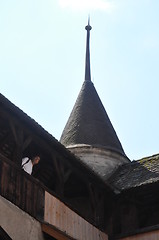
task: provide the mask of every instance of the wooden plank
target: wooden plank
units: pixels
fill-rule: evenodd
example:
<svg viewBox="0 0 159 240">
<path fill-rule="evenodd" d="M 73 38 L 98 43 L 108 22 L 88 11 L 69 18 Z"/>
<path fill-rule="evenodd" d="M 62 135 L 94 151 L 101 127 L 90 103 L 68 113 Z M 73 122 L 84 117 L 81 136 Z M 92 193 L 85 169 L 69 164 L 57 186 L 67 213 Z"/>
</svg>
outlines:
<svg viewBox="0 0 159 240">
<path fill-rule="evenodd" d="M 21 192 L 22 182 L 22 172 L 18 174 L 17 172 L 16 176 L 15 189 L 15 194 L 16 196 L 15 203 L 18 207 L 19 206 L 21 205 L 21 194 L 22 190 Z"/>
<path fill-rule="evenodd" d="M 99 240 L 103 239 L 107 240 L 108 239 L 106 233 L 102 232 L 97 228 L 91 224 L 72 210 L 61 201 L 47 192 L 45 192 L 45 206 L 44 221 L 55 227 L 61 231 L 66 233 L 70 237 L 81 240 L 86 240 L 88 236 L 86 236 L 86 232 L 89 232 L 89 238 L 92 240 Z M 75 237 L 79 236 L 78 237 L 78 238 Z"/>
<path fill-rule="evenodd" d="M 42 231 L 55 238 L 58 240 L 74 240 L 74 239 L 67 236 L 66 235 L 66 234 L 61 232 L 53 227 L 53 226 L 43 223 L 41 223 L 41 225 Z"/>
<path fill-rule="evenodd" d="M 44 213 L 44 190 L 43 186 L 31 176 L 24 172 L 19 168 L 15 166 L 14 168 L 12 161 L 10 164 L 0 159 L 0 194 L 7 199 L 34 217 L 38 218 L 43 219 Z"/>
</svg>

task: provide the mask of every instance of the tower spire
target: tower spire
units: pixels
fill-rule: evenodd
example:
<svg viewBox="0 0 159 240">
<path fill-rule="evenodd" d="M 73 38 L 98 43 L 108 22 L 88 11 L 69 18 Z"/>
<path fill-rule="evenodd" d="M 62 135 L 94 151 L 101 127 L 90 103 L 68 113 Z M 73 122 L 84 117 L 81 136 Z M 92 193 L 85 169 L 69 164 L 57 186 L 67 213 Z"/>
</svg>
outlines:
<svg viewBox="0 0 159 240">
<path fill-rule="evenodd" d="M 91 77 L 90 66 L 90 50 L 89 45 L 90 31 L 92 28 L 90 25 L 90 16 L 88 19 L 88 25 L 84 28 L 87 30 L 87 34 L 86 47 L 86 53 L 85 68 L 85 80 L 87 80 L 91 81 Z"/>
</svg>

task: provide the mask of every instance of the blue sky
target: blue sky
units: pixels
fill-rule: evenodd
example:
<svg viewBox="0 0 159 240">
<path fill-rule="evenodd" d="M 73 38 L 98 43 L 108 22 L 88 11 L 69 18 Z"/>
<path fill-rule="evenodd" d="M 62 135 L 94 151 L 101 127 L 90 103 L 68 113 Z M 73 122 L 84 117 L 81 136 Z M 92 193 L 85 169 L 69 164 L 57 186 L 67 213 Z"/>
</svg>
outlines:
<svg viewBox="0 0 159 240">
<path fill-rule="evenodd" d="M 159 133 L 159 117 L 158 108 L 159 96 L 158 92 L 159 86 L 159 69 L 158 65 L 159 55 L 159 0 L 153 0 L 78 0 L 2 0 L 0 4 L 0 79 L 1 93 L 41 125 L 57 139 L 59 139 L 82 85 L 84 79 L 86 34 L 85 27 L 89 14 L 92 28 L 90 41 L 91 61 L 91 70 L 92 80 L 128 157 L 132 160 L 158 153 L 159 149 L 158 137 Z"/>
</svg>

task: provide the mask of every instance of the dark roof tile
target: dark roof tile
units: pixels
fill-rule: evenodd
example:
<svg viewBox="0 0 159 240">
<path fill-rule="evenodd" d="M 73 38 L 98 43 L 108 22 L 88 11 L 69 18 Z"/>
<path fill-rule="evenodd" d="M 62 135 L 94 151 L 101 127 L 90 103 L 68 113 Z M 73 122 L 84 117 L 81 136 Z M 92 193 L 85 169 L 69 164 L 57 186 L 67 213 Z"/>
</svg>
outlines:
<svg viewBox="0 0 159 240">
<path fill-rule="evenodd" d="M 74 145 L 79 144 L 85 144 L 104 147 L 118 152 L 125 155 L 124 151 L 113 127 L 103 105 L 94 86 L 92 82 L 85 80 L 80 92 L 70 116 L 61 136 L 60 142 L 66 146 Z"/>
<path fill-rule="evenodd" d="M 109 185 L 116 189 L 119 189 L 120 191 L 136 187 L 147 184 L 153 183 L 159 181 L 159 154 L 157 154 L 152 156 L 141 159 L 137 161 L 134 161 L 130 163 L 120 166 L 117 170 L 110 178 L 108 181 Z"/>
</svg>

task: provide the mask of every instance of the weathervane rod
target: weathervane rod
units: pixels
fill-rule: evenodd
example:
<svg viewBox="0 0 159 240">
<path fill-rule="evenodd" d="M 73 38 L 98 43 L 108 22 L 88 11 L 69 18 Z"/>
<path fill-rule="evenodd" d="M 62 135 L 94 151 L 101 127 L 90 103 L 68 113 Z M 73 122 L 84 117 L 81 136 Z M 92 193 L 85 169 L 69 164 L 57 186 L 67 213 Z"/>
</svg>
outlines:
<svg viewBox="0 0 159 240">
<path fill-rule="evenodd" d="M 87 80 L 91 81 L 91 77 L 90 66 L 90 50 L 89 43 L 90 35 L 90 31 L 92 28 L 90 25 L 90 17 L 88 17 L 88 25 L 84 28 L 87 30 L 87 34 L 86 47 L 86 53 L 85 68 L 85 80 Z"/>
</svg>

